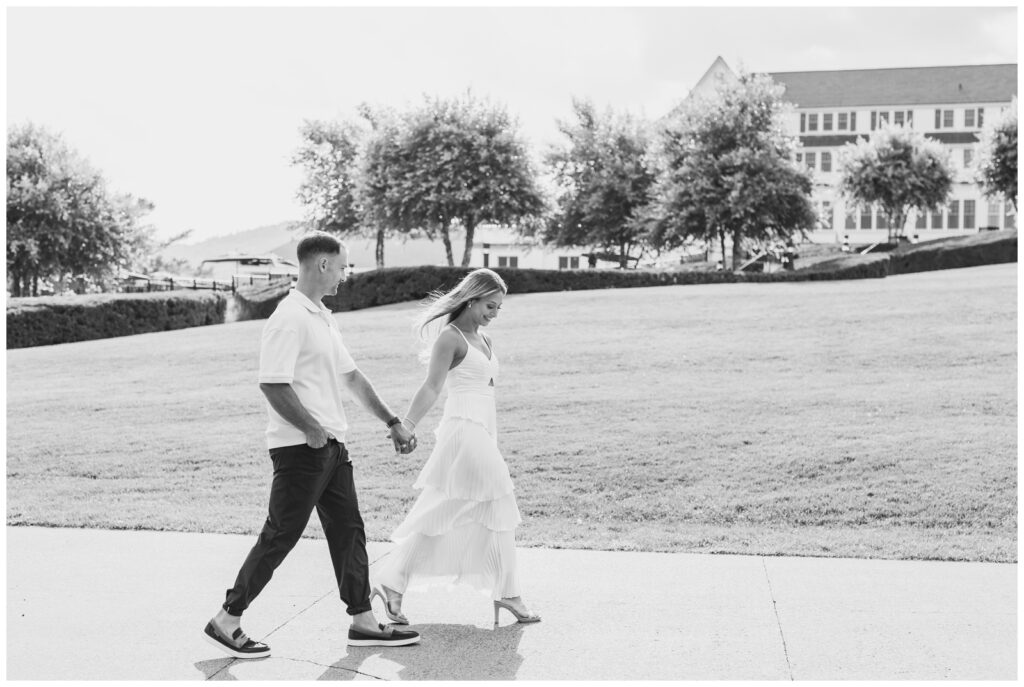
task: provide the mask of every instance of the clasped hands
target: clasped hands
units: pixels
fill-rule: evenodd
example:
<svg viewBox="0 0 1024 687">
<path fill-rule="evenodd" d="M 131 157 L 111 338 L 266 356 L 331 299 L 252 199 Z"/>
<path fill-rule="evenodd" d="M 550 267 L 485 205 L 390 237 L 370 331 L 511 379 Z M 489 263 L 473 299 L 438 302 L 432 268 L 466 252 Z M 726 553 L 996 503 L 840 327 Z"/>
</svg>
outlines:
<svg viewBox="0 0 1024 687">
<path fill-rule="evenodd" d="M 417 447 L 417 440 L 414 432 L 406 428 L 403 423 L 399 423 L 390 428 L 389 435 L 393 442 L 396 453 L 405 454 L 411 453 Z"/>
</svg>

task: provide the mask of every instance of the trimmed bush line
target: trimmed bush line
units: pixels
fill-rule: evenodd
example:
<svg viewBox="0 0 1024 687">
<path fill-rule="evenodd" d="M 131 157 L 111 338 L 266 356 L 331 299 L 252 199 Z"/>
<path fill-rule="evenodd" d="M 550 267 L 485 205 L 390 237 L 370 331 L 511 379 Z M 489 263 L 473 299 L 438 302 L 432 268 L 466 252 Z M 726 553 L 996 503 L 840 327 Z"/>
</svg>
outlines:
<svg viewBox="0 0 1024 687">
<path fill-rule="evenodd" d="M 290 278 L 248 286 L 237 287 L 233 299 L 233 319 L 241 321 L 242 320 L 265 319 L 270 317 L 280 300 L 286 296 L 293 284 Z"/>
<path fill-rule="evenodd" d="M 100 294 L 9 299 L 7 305 L 7 349 L 57 344 L 223 323 L 227 301 L 223 292 L 178 291 L 123 294 Z"/>
<path fill-rule="evenodd" d="M 963 237 L 955 237 L 911 245 L 902 245 L 890 254 L 891 262 L 890 273 L 899 274 L 946 269 L 962 268 L 990 264 L 1017 262 L 1017 229 L 997 231 L 989 231 Z"/>
</svg>

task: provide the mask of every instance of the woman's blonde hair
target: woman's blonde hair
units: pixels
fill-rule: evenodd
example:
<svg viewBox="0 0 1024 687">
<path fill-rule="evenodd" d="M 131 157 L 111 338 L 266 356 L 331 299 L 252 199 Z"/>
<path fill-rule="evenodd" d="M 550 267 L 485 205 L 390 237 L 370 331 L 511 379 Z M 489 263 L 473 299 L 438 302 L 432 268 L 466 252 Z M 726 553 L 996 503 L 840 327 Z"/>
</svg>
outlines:
<svg viewBox="0 0 1024 687">
<path fill-rule="evenodd" d="M 469 273 L 460 281 L 458 285 L 448 292 L 436 291 L 430 294 L 424 309 L 414 322 L 414 328 L 421 340 L 428 343 L 435 338 L 441 328 L 460 316 L 471 301 L 499 291 L 503 294 L 507 294 L 507 286 L 498 274 L 488 268 L 480 268 Z M 440 326 L 433 327 L 429 326 L 439 319 L 447 317 Z"/>
</svg>

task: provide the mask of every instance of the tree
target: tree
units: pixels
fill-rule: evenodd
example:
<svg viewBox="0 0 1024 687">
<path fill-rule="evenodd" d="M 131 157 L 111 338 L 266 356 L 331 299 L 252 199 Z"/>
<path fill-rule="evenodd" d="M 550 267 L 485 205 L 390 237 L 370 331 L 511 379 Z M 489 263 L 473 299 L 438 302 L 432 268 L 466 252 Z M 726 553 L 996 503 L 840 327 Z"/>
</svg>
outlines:
<svg viewBox="0 0 1024 687">
<path fill-rule="evenodd" d="M 481 102 L 470 95 L 462 99 L 426 99 L 422 106 L 405 114 L 400 124 L 389 124 L 388 135 L 395 138 L 383 140 L 381 154 L 392 164 L 378 167 L 379 178 L 369 181 L 377 190 L 376 199 L 387 205 L 374 213 L 406 231 L 415 228 L 422 229 L 432 236 L 439 233 L 444 241 L 449 265 L 454 265 L 449 234 L 454 223 L 460 224 L 465 231 L 465 244 L 461 264 L 466 267 L 470 262 L 475 228 L 483 222 L 512 224 L 540 214 L 545 206 L 525 143 L 518 137 L 516 125 L 503 107 Z"/>
<path fill-rule="evenodd" d="M 743 240 L 761 241 L 787 237 L 813 225 L 816 217 L 810 201 L 811 181 L 806 171 L 792 161 L 796 141 L 785 132 L 781 116 L 788 110 L 781 98 L 782 89 L 767 76 L 741 73 L 735 84 L 725 84 L 707 96 L 691 96 L 668 118 L 661 132 L 658 154 L 660 170 L 650 207 L 646 211 L 649 241 L 657 248 L 677 246 L 695 238 L 720 242 L 724 263 L 726 237 L 732 238 L 734 270 L 741 262 Z"/>
<path fill-rule="evenodd" d="M 853 203 L 874 204 L 887 216 L 890 242 L 896 241 L 903 233 L 911 211 L 924 212 L 945 203 L 952 187 L 953 174 L 949 164 L 948 154 L 937 141 L 929 140 L 921 133 L 908 128 L 890 125 L 874 132 L 870 139 L 859 139 L 855 145 L 847 145 L 840 157 L 840 190 Z"/>
<path fill-rule="evenodd" d="M 7 165 L 7 266 L 13 296 L 38 295 L 40 281 L 48 280 L 60 286 L 70 276 L 81 276 L 101 284 L 121 267 L 127 266 L 143 246 L 146 232 L 138 223 L 154 207 L 150 202 L 125 194 L 115 195 L 108 192 L 103 176 L 58 136 L 32 124 L 8 128 Z"/>
<path fill-rule="evenodd" d="M 617 115 L 609 109 L 603 115 L 596 112 L 593 103 L 573 99 L 575 122 L 558 122 L 559 129 L 568 139 L 568 144 L 554 149 L 545 157 L 559 191 L 556 199 L 557 209 L 544 234 L 544 240 L 561 246 L 587 245 L 618 253 L 621 267 L 626 267 L 628 258 L 634 249 L 641 245 L 648 228 L 637 212 L 648 205 L 656 173 L 648 165 L 646 124 L 627 115 Z"/>
<path fill-rule="evenodd" d="M 364 104 L 359 107 L 360 115 L 371 125 L 371 132 L 365 139 L 363 152 L 358 169 L 358 179 L 355 191 L 363 222 L 376 231 L 378 267 L 383 267 L 383 244 L 386 234 L 395 231 L 407 233 L 417 228 L 405 221 L 402 211 L 404 204 L 399 174 L 408 171 L 404 152 L 401 147 L 402 135 L 402 121 L 391 109 L 377 108 Z M 428 235 L 433 237 L 428 228 Z M 451 264 L 449 247 L 449 264 Z"/>
<path fill-rule="evenodd" d="M 366 142 L 366 133 L 352 121 L 331 122 L 306 120 L 300 129 L 302 143 L 292 159 L 293 164 L 303 167 L 305 177 L 297 192 L 298 199 L 306 206 L 309 220 L 315 228 L 342 236 L 363 236 L 376 234 L 376 263 L 378 268 L 384 267 L 384 247 L 385 229 L 381 227 L 374 231 L 365 220 L 358 192 L 362 164 L 361 155 Z"/>
<path fill-rule="evenodd" d="M 1005 114 L 989 124 L 983 133 L 982 140 L 982 152 L 979 168 L 979 176 L 987 196 L 1002 196 L 1012 203 L 1016 211 L 1017 205 L 1018 172 L 1017 165 L 1018 152 L 1017 147 L 1018 138 L 1017 127 L 1017 105 L 1016 100 Z"/>
</svg>

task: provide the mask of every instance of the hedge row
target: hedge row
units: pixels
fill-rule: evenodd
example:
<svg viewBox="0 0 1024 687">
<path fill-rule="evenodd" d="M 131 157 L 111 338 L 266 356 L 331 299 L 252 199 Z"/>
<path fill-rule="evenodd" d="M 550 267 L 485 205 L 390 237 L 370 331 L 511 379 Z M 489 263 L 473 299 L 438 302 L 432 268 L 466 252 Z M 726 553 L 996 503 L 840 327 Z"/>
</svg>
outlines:
<svg viewBox="0 0 1024 687">
<path fill-rule="evenodd" d="M 495 268 L 513 294 L 542 292 L 644 287 L 670 285 L 755 282 L 807 281 L 885 277 L 888 257 L 884 255 L 846 256 L 840 264 L 793 272 L 755 273 L 711 272 L 663 272 L 604 270 L 548 270 L 505 268 Z M 355 274 L 339 287 L 338 295 L 323 298 L 324 304 L 334 312 L 348 311 L 397 303 L 423 300 L 433 291 L 451 289 L 474 268 L 434 266 L 388 268 Z M 239 288 L 235 299 L 237 319 L 263 319 L 269 316 L 291 287 L 286 281 L 260 286 Z"/>
<path fill-rule="evenodd" d="M 876 278 L 897 274 L 1017 261 L 1017 230 L 1007 230 L 901 246 L 894 252 L 845 255 L 798 270 L 766 273 L 702 272 L 664 272 L 621 270 L 547 270 L 496 268 L 513 294 L 540 292 L 716 283 L 805 281 Z M 183 328 L 225 322 L 226 294 L 213 292 L 177 291 L 149 293 L 15 299 L 7 302 L 7 348 L 20 348 Z M 325 305 L 337 312 L 425 299 L 432 291 L 450 289 L 473 268 L 457 267 L 419 266 L 382 269 L 357 274 L 341 285 L 337 296 L 324 298 Z M 267 319 L 292 286 L 288 281 L 239 288 L 232 301 L 233 320 Z"/>
<path fill-rule="evenodd" d="M 9 299 L 7 305 L 7 349 L 57 344 L 223 323 L 227 301 L 224 293 L 192 291 L 170 291 L 132 294 L 102 294 Z"/>
<path fill-rule="evenodd" d="M 817 263 L 809 268 L 791 273 L 798 278 L 801 273 L 820 272 L 825 273 L 817 278 L 843 278 L 880 277 L 926 271 L 960 268 L 1013 262 L 1017 262 L 1017 229 L 985 232 L 963 237 L 953 237 L 915 244 L 901 244 L 892 252 L 873 252 L 865 255 L 855 254 L 845 255 Z"/>
<path fill-rule="evenodd" d="M 1009 230 L 983 232 L 965 237 L 957 237 L 910 245 L 903 245 L 890 254 L 891 258 L 890 274 L 900 274 L 1013 262 L 1017 262 L 1017 229 Z"/>
</svg>

